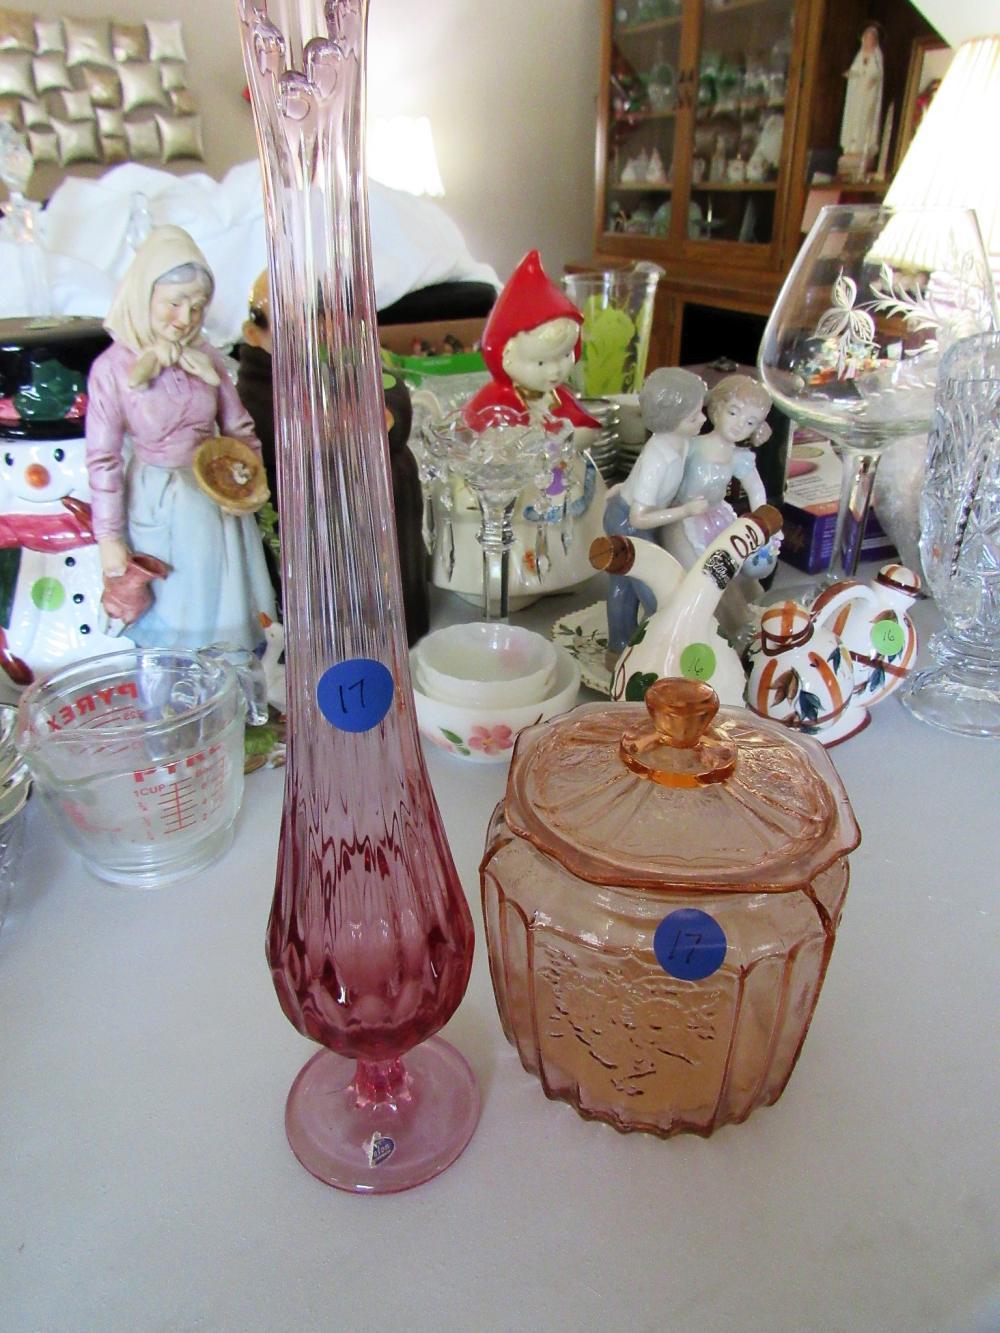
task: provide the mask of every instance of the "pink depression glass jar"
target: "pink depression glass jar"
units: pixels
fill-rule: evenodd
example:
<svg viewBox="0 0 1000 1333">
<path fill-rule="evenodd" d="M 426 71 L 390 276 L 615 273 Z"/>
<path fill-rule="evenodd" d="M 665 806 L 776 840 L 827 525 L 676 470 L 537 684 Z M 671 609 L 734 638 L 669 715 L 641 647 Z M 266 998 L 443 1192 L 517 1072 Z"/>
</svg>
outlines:
<svg viewBox="0 0 1000 1333">
<path fill-rule="evenodd" d="M 853 812 L 831 761 L 818 743 L 740 708 L 721 708 L 711 686 L 692 680 L 659 680 L 641 705 L 585 704 L 561 719 L 520 733 L 504 799 L 493 815 L 480 874 L 491 976 L 504 1031 L 549 1097 L 570 1102 L 584 1117 L 605 1120 L 621 1131 L 645 1130 L 665 1137 L 685 1129 L 703 1135 L 777 1100 L 791 1074 L 819 996 L 848 884 L 848 854 L 861 840 Z"/>
</svg>

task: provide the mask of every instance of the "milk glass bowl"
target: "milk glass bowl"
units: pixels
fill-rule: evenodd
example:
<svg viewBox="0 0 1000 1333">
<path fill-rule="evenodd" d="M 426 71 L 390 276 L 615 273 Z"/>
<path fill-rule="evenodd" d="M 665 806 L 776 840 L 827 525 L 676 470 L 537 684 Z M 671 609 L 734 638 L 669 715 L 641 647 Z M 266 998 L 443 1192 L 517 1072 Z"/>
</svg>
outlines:
<svg viewBox="0 0 1000 1333">
<path fill-rule="evenodd" d="M 555 646 L 541 635 L 523 628 L 500 622 L 475 622 L 446 627 L 432 632 L 416 645 L 414 652 L 418 682 L 426 695 L 443 702 L 471 708 L 504 708 L 536 703 L 545 697 L 556 675 L 557 661 Z"/>
</svg>

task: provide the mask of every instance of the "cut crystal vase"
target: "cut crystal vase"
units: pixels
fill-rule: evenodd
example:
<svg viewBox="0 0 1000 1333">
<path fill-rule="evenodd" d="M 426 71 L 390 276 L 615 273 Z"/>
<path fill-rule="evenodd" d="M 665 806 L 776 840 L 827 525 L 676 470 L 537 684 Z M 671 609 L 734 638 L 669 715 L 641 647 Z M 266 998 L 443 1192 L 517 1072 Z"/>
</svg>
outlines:
<svg viewBox="0 0 1000 1333">
<path fill-rule="evenodd" d="M 928 644 L 938 665 L 911 675 L 901 697 L 912 713 L 922 720 L 960 734 L 1000 738 L 1000 333 L 974 336 L 956 344 L 944 359 L 938 384 L 922 497 L 920 550 L 928 585 L 946 625 Z"/>
<path fill-rule="evenodd" d="M 389 1192 L 416 1185 L 451 1164 L 469 1140 L 478 1116 L 478 1088 L 464 1059 L 436 1034 L 456 1009 L 469 981 L 474 939 L 471 915 L 455 870 L 420 751 L 408 669 L 375 319 L 363 143 L 367 0 L 238 0 L 238 15 L 263 172 L 274 332 L 274 381 L 286 640 L 288 757 L 275 892 L 267 934 L 267 955 L 280 1004 L 294 1027 L 324 1047 L 300 1072 L 289 1093 L 285 1125 L 293 1151 L 312 1173 L 332 1185 L 363 1192 Z"/>
</svg>

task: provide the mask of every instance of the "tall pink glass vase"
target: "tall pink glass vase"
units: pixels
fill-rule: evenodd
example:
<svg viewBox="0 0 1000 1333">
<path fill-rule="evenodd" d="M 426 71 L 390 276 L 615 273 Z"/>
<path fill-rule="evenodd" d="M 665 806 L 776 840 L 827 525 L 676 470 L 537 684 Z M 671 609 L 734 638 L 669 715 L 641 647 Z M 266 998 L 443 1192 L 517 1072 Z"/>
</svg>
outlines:
<svg viewBox="0 0 1000 1333">
<path fill-rule="evenodd" d="M 376 330 L 364 160 L 366 0 L 236 0 L 264 180 L 274 335 L 274 381 L 286 636 L 288 760 L 275 893 L 267 936 L 267 955 L 281 1007 L 296 1029 L 325 1047 L 302 1068 L 289 1093 L 285 1126 L 294 1153 L 313 1174 L 332 1185 L 364 1193 L 406 1189 L 439 1173 L 459 1155 L 474 1130 L 479 1106 L 476 1084 L 464 1059 L 435 1033 L 449 1020 L 468 986 L 474 937 L 470 912 L 454 867 L 420 751 L 408 667 Z"/>
</svg>

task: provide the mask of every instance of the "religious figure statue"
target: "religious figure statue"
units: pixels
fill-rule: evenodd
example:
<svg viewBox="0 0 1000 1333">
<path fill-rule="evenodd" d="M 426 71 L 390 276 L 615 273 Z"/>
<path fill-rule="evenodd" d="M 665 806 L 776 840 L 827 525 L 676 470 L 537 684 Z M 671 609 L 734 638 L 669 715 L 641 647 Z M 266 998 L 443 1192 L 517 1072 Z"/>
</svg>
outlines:
<svg viewBox="0 0 1000 1333">
<path fill-rule="evenodd" d="M 884 69 L 879 26 L 873 22 L 864 26 L 858 51 L 850 67 L 845 73 L 847 88 L 840 134 L 841 157 L 838 163 L 838 174 L 849 179 L 863 179 L 872 168 L 879 148 Z"/>
</svg>

